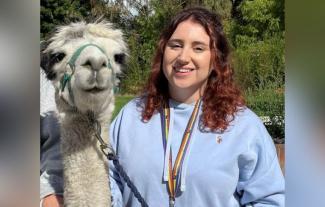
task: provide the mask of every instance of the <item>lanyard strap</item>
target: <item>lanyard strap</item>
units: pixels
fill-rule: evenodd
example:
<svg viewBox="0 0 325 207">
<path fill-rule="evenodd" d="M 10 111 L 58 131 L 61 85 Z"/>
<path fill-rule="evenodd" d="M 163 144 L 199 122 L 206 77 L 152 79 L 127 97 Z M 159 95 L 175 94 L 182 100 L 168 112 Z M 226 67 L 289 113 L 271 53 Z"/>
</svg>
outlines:
<svg viewBox="0 0 325 207">
<path fill-rule="evenodd" d="M 196 103 L 190 118 L 187 124 L 186 130 L 184 132 L 181 144 L 177 154 L 177 156 L 173 167 L 172 158 L 172 149 L 170 149 L 170 153 L 168 165 L 168 189 L 170 200 L 170 206 L 174 206 L 175 196 L 176 198 L 176 190 L 179 189 L 180 178 L 180 166 L 182 166 L 186 152 L 187 148 L 188 148 L 191 136 L 194 126 L 195 121 L 198 115 L 200 103 L 201 103 L 201 99 L 199 99 Z M 170 122 L 170 109 L 167 101 L 163 110 L 163 132 L 165 139 L 164 138 L 165 144 L 164 142 L 165 153 L 168 139 L 169 128 Z"/>
</svg>

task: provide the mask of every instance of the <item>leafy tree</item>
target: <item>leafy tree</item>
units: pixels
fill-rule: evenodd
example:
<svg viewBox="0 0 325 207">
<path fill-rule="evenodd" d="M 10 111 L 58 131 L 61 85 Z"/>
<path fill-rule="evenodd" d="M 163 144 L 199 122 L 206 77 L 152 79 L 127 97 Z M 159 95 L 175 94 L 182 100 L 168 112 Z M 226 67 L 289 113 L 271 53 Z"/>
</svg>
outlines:
<svg viewBox="0 0 325 207">
<path fill-rule="evenodd" d="M 280 15 L 283 11 L 278 11 L 279 8 L 283 8 L 283 0 L 275 1 L 277 0 L 244 0 L 242 1 L 237 1 L 237 3 L 233 9 L 232 29 L 230 35 L 234 49 L 234 66 L 237 73 L 237 79 L 242 85 L 244 89 L 251 89 L 255 90 L 269 87 L 276 88 L 283 88 L 284 82 L 284 25 Z"/>
<path fill-rule="evenodd" d="M 275 35 L 283 33 L 284 29 L 284 0 L 242 0 L 234 2 L 238 2 L 233 4 L 232 12 L 232 16 L 233 24 L 231 36 L 232 41 L 235 47 L 251 43 L 255 41 L 262 41 Z"/>
<path fill-rule="evenodd" d="M 41 38 L 43 39 L 50 35 L 48 34 L 54 30 L 55 26 L 70 23 L 68 22 L 80 20 L 87 16 L 89 16 L 91 11 L 90 2 L 85 0 L 76 1 L 70 0 L 41 0 L 41 8 L 40 12 L 41 24 Z"/>
</svg>

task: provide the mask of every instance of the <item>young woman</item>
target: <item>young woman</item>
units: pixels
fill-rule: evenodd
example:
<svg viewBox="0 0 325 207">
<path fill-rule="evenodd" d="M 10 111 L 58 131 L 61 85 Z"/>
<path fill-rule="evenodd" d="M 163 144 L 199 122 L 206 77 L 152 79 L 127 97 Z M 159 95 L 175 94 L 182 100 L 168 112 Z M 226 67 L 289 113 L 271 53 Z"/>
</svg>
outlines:
<svg viewBox="0 0 325 207">
<path fill-rule="evenodd" d="M 203 8 L 188 8 L 177 14 L 160 37 L 149 80 L 142 96 L 131 101 L 122 109 L 117 117 L 112 123 L 110 140 L 121 164 L 149 206 L 207 207 L 214 206 L 224 207 L 247 206 L 284 206 L 284 179 L 278 161 L 274 145 L 271 138 L 259 118 L 245 106 L 244 101 L 233 81 L 233 71 L 230 66 L 229 54 L 230 50 L 220 20 L 217 15 Z M 124 206 L 131 207 L 140 205 L 111 162 L 111 183 L 114 206 Z"/>
</svg>

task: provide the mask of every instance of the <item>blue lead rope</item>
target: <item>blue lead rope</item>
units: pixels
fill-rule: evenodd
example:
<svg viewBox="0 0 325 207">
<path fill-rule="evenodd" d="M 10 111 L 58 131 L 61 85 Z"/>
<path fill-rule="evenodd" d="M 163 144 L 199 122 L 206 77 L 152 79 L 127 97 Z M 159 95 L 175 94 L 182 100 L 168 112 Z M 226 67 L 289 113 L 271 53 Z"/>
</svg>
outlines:
<svg viewBox="0 0 325 207">
<path fill-rule="evenodd" d="M 107 156 L 108 159 L 113 161 L 114 164 L 117 171 L 118 171 L 119 175 L 121 175 L 124 180 L 127 184 L 128 187 L 130 188 L 134 195 L 137 199 L 141 205 L 143 207 L 148 207 L 148 205 L 136 187 L 130 179 L 129 177 L 124 170 L 122 166 L 121 166 L 117 157 L 115 154 L 116 153 L 109 153 Z"/>
<path fill-rule="evenodd" d="M 129 177 L 124 170 L 120 163 L 116 154 L 114 150 L 110 144 L 105 143 L 101 136 L 101 126 L 99 122 L 95 119 L 95 117 L 94 113 L 90 112 L 88 116 L 90 120 L 94 125 L 96 133 L 95 135 L 97 139 L 100 143 L 100 146 L 101 150 L 108 160 L 112 160 L 115 167 L 120 176 L 122 177 L 137 199 L 141 205 L 143 207 L 148 207 L 148 205 L 138 190 Z"/>
</svg>

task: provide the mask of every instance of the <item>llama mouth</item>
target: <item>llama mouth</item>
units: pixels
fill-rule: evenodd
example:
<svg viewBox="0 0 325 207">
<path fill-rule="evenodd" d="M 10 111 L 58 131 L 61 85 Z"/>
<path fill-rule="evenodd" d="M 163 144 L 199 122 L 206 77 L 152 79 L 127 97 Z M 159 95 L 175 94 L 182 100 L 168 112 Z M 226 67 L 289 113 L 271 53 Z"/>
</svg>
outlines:
<svg viewBox="0 0 325 207">
<path fill-rule="evenodd" d="M 85 89 L 84 91 L 88 93 L 99 93 L 105 91 L 105 88 L 102 88 L 94 87 L 90 89 Z"/>
</svg>

